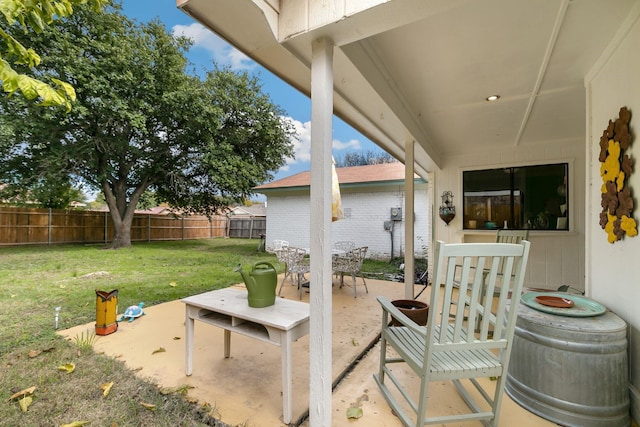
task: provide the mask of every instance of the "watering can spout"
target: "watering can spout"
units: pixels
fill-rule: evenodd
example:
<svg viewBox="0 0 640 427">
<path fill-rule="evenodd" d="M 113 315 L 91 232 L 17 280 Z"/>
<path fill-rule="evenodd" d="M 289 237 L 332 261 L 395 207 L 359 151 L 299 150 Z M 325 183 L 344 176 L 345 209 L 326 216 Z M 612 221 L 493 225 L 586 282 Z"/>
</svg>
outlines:
<svg viewBox="0 0 640 427">
<path fill-rule="evenodd" d="M 244 271 L 241 264 L 239 264 L 234 268 L 234 272 L 239 272 L 241 275 L 245 284 L 245 285 L 250 292 L 252 288 L 254 288 L 256 284 L 255 279 Z"/>
<path fill-rule="evenodd" d="M 275 304 L 275 291 L 277 283 L 277 273 L 275 268 L 269 262 L 260 262 L 255 264 L 249 273 L 245 272 L 240 263 L 234 268 L 234 272 L 240 273 L 242 277 L 248 292 L 248 303 L 250 307 L 265 307 Z"/>
</svg>

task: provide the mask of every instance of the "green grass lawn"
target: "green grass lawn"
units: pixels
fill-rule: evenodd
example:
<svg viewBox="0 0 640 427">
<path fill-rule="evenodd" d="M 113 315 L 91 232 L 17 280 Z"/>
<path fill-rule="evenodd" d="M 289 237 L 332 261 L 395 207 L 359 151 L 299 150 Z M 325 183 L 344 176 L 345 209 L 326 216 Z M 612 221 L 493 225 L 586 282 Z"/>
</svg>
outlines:
<svg viewBox="0 0 640 427">
<path fill-rule="evenodd" d="M 128 249 L 105 250 L 100 246 L 70 246 L 0 248 L 0 303 L 3 308 L 0 315 L 0 354 L 16 347 L 54 339 L 54 307 L 61 307 L 59 325 L 63 329 L 95 320 L 96 289 L 107 291 L 118 289 L 118 302 L 122 312 L 128 306 L 142 302 L 149 306 L 241 282 L 241 277 L 232 270 L 239 263 L 249 265 L 259 261 L 270 261 L 282 272 L 282 267 L 271 253 L 256 253 L 257 241 L 236 239 L 203 240 L 139 243 Z"/>
<path fill-rule="evenodd" d="M 90 421 L 90 426 L 225 426 L 217 420 L 215 408 L 208 408 L 193 404 L 179 393 L 168 393 L 137 377 L 120 362 L 93 352 L 90 347 L 67 341 L 55 334 L 54 322 L 55 308 L 60 307 L 59 328 L 63 329 L 95 321 L 96 301 L 95 289 L 110 291 L 117 288 L 120 313 L 128 306 L 143 302 L 148 306 L 231 285 L 243 281 L 233 269 L 239 262 L 248 268 L 259 261 L 271 262 L 282 273 L 283 267 L 272 254 L 255 252 L 259 241 L 242 239 L 214 239 L 207 240 L 137 243 L 130 249 L 104 250 L 101 245 L 0 248 L 0 421 L 1 426 L 59 426 L 82 420 Z M 375 275 L 398 272 L 392 263 L 366 260 L 362 270 Z M 33 386 L 37 387 L 32 395 L 32 403 L 25 413 L 21 411 L 18 399 L 8 400 L 13 394 Z M 113 381 L 114 386 L 108 397 L 102 397 L 101 385 Z M 73 373 L 62 372 L 57 367 L 71 362 L 77 367 Z M 147 409 L 142 403 L 154 405 L 154 410 Z"/>
</svg>

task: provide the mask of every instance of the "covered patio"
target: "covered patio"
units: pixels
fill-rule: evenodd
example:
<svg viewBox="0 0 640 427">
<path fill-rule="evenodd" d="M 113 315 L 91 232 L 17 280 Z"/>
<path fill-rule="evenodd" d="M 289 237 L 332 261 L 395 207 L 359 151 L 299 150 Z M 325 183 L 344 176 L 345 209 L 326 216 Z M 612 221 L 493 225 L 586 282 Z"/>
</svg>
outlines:
<svg viewBox="0 0 640 427">
<path fill-rule="evenodd" d="M 556 204 L 565 221 L 548 221 L 547 204 L 519 217 L 509 214 L 510 228 L 524 228 L 530 219 L 542 217 L 529 236 L 532 250 L 524 286 L 551 289 L 566 285 L 605 305 L 628 324 L 630 415 L 640 420 L 640 313 L 636 308 L 640 293 L 635 276 L 640 240 L 630 235 L 609 237 L 604 229 L 609 220 L 602 206 L 601 146 L 607 145 L 607 129 L 624 109 L 632 114 L 630 129 L 636 129 L 640 107 L 640 54 L 640 0 L 563 0 L 558 2 L 446 0 L 176 0 L 181 9 L 255 61 L 311 98 L 311 123 L 310 245 L 312 253 L 322 254 L 311 262 L 310 418 L 312 427 L 328 425 L 333 414 L 331 393 L 333 305 L 328 285 L 331 278 L 331 155 L 333 114 L 339 117 L 405 164 L 405 236 L 414 236 L 414 172 L 430 183 L 428 198 L 436 209 L 440 204 L 440 196 L 451 192 L 458 215 L 441 222 L 434 211 L 430 247 L 437 239 L 448 243 L 492 241 L 496 224 L 489 199 L 483 212 L 467 212 L 465 173 L 480 170 L 513 171 L 520 168 L 561 164 L 567 172 L 552 190 L 566 199 Z M 623 178 L 626 188 L 640 188 L 640 175 L 636 171 Z M 404 297 L 413 297 L 413 283 L 406 279 Z M 403 253 L 414 254 L 413 240 L 408 238 Z M 636 141 L 627 153 L 631 159 L 638 159 Z M 413 270 L 413 256 L 405 259 L 407 271 Z M 484 229 L 470 225 L 480 216 Z M 638 213 L 631 212 L 635 232 Z"/>
<path fill-rule="evenodd" d="M 278 347 L 235 334 L 231 338 L 231 358 L 225 359 L 223 353 L 223 333 L 221 329 L 196 321 L 193 375 L 185 376 L 185 346 L 184 305 L 180 300 L 145 308 L 146 315 L 131 322 L 120 322 L 118 331 L 110 335 L 98 337 L 93 349 L 122 361 L 139 375 L 167 388 L 189 385 L 188 396 L 202 404 L 208 403 L 213 409 L 213 414 L 224 423 L 234 426 L 261 427 L 285 426 L 282 420 L 282 391 L 280 373 L 280 351 Z M 354 298 L 350 287 L 340 288 L 338 279 L 332 289 L 333 307 L 333 331 L 332 340 L 333 358 L 332 383 L 336 386 L 332 394 L 332 407 L 331 426 L 360 425 L 387 427 L 400 427 L 401 423 L 389 408 L 373 379 L 372 375 L 378 368 L 381 309 L 375 298 L 381 294 L 391 299 L 403 299 L 404 287 L 401 283 L 367 279 L 369 294 L 359 290 L 358 298 Z M 309 335 L 293 343 L 293 416 L 291 425 L 308 427 L 309 389 Z M 505 394 L 500 426 L 542 427 L 556 425 L 522 409 Z M 433 388 L 429 398 L 432 406 L 452 414 L 464 405 L 452 384 L 443 383 Z M 95 327 L 93 323 L 65 330 L 60 333 L 69 339 Z M 286 281 L 281 297 L 298 302 L 297 287 Z M 352 407 L 362 408 L 362 417 L 358 419 L 347 419 L 347 410 Z M 427 302 L 429 291 L 424 291 L 419 300 Z M 304 292 L 303 301 L 309 302 L 309 294 Z M 233 287 L 244 291 L 244 285 L 240 284 Z M 463 425 L 481 425 L 471 422 Z M 417 293 L 423 288 L 416 286 Z"/>
</svg>

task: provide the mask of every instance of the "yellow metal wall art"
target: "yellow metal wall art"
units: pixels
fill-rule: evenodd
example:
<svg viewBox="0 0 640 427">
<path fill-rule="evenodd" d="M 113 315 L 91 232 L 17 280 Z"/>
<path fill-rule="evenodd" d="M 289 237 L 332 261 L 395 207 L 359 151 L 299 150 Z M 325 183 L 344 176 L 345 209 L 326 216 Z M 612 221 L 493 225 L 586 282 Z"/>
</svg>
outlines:
<svg viewBox="0 0 640 427">
<path fill-rule="evenodd" d="M 621 107 L 619 117 L 614 121 L 610 120 L 600 139 L 600 149 L 599 160 L 601 164 L 600 172 L 603 182 L 601 190 L 601 209 L 599 225 L 606 231 L 608 241 L 613 244 L 617 241 L 622 240 L 624 236 L 632 237 L 638 234 L 636 221 L 632 218 L 634 204 L 628 179 L 632 172 L 632 160 L 626 152 L 631 145 L 632 137 L 629 128 L 631 113 L 626 107 Z"/>
</svg>

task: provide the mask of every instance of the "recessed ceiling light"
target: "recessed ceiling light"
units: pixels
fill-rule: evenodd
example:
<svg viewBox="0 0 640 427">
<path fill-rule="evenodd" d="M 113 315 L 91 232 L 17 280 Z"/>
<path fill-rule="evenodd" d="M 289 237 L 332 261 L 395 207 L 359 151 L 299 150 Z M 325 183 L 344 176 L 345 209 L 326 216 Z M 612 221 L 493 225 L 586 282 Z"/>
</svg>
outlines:
<svg viewBox="0 0 640 427">
<path fill-rule="evenodd" d="M 500 95 L 491 95 L 486 98 L 487 102 L 488 100 L 489 102 L 498 100 L 500 97 Z"/>
</svg>

